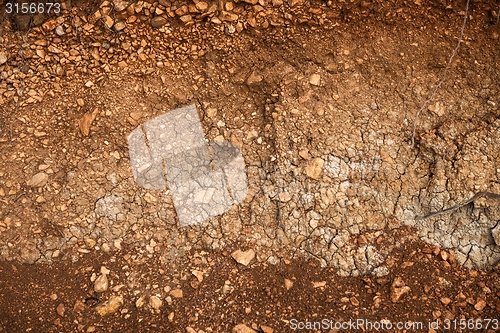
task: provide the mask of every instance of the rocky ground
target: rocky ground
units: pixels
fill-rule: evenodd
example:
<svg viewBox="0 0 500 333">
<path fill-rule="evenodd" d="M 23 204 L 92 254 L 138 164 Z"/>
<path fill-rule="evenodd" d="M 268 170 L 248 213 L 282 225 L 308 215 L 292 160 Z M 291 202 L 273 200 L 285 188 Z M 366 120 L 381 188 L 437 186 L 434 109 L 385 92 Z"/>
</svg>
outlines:
<svg viewBox="0 0 500 333">
<path fill-rule="evenodd" d="M 0 332 L 136 331 L 225 332 L 232 330 L 274 332 L 293 330 L 293 318 L 302 321 L 326 318 L 337 321 L 356 319 L 425 322 L 424 332 L 443 331 L 445 322 L 457 324 L 452 331 L 471 331 L 471 327 L 459 327 L 461 319 L 499 319 L 500 201 L 499 39 L 498 4 L 493 1 L 473 1 L 468 9 L 463 39 L 438 93 L 418 118 L 415 147 L 410 146 L 414 117 L 442 76 L 460 34 L 466 3 L 447 1 L 313 1 L 303 0 L 187 1 L 112 1 L 67 1 L 60 4 L 60 13 L 27 15 L 6 12 L 19 1 L 6 1 L 2 7 L 0 38 L 0 313 Z M 126 138 L 135 127 L 156 116 L 187 104 L 196 104 L 207 140 L 228 141 L 241 147 L 246 166 L 249 192 L 246 199 L 229 211 L 202 224 L 180 228 L 169 191 L 142 189 L 133 181 Z M 455 206 L 454 210 L 425 218 L 415 218 Z M 430 327 L 429 322 L 438 320 L 440 327 Z M 496 331 L 492 325 L 478 330 Z"/>
</svg>

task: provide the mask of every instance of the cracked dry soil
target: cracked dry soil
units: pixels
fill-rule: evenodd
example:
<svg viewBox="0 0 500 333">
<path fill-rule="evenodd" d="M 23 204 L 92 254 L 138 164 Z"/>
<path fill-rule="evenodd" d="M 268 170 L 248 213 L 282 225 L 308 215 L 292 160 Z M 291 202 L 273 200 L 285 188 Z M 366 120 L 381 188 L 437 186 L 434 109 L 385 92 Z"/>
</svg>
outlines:
<svg viewBox="0 0 500 333">
<path fill-rule="evenodd" d="M 64 1 L 61 14 L 25 16 L 5 13 L 9 0 L 2 5 L 0 54 L 0 332 L 293 332 L 296 322 L 366 320 L 416 323 L 412 328 L 387 328 L 385 332 L 497 331 L 500 308 L 500 281 L 497 270 L 500 257 L 500 199 L 484 195 L 463 206 L 458 205 L 481 192 L 500 193 L 499 44 L 498 4 L 494 1 L 472 1 L 461 46 L 436 97 L 419 117 L 415 148 L 409 147 L 414 116 L 437 83 L 457 41 L 466 5 L 461 1 L 269 1 L 112 1 Z M 169 191 L 141 189 L 133 180 L 126 138 L 135 127 L 156 116 L 188 104 L 196 104 L 207 141 L 228 141 L 240 147 L 246 164 L 249 192 L 242 204 L 199 225 L 180 227 Z M 461 206 L 453 211 L 423 219 L 414 218 L 457 205 Z M 321 327 L 309 331 L 352 331 Z"/>
</svg>

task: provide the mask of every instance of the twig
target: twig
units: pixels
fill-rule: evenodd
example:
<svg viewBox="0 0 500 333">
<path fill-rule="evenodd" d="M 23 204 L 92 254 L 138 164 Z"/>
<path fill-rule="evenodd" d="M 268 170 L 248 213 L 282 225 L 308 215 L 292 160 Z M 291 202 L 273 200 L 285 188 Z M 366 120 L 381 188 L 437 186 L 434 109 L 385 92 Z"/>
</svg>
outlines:
<svg viewBox="0 0 500 333">
<path fill-rule="evenodd" d="M 481 197 L 487 197 L 491 198 L 500 199 L 500 194 L 493 193 L 489 192 L 480 192 L 476 194 L 473 197 L 466 201 L 456 205 L 443 210 L 431 213 L 424 216 L 417 216 L 416 215 L 415 220 L 420 220 L 429 218 L 435 216 L 439 215 L 456 210 L 468 204 Z"/>
<path fill-rule="evenodd" d="M 453 59 L 457 53 L 458 50 L 463 39 L 463 34 L 467 20 L 470 0 L 467 0 L 464 18 L 460 34 L 459 39 L 455 48 L 445 68 L 441 78 L 438 83 L 435 87 L 430 97 L 426 100 L 418 111 L 415 117 L 413 124 L 413 128 L 411 142 L 411 148 L 415 148 L 415 138 L 417 122 L 420 114 L 434 98 L 438 90 L 441 86 L 446 76 L 447 72 L 451 65 Z"/>
</svg>

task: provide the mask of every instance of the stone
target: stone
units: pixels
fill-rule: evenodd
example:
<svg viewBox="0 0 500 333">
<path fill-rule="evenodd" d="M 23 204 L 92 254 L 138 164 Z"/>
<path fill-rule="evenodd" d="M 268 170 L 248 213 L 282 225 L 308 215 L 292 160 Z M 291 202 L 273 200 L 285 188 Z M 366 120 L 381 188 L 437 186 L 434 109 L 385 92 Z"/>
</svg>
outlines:
<svg viewBox="0 0 500 333">
<path fill-rule="evenodd" d="M 182 298 L 183 296 L 183 291 L 180 289 L 174 289 L 170 291 L 170 295 L 173 297 L 178 298 Z"/>
<path fill-rule="evenodd" d="M 250 249 L 246 251 L 244 251 L 238 250 L 234 251 L 231 255 L 234 260 L 239 263 L 245 266 L 249 266 L 247 265 L 254 259 L 255 255 L 255 254 L 254 250 Z"/>
<path fill-rule="evenodd" d="M 118 21 L 120 22 L 116 22 L 114 26 L 114 30 L 117 31 L 121 31 L 126 28 L 126 23 L 123 21 Z"/>
<path fill-rule="evenodd" d="M 193 270 L 192 273 L 197 279 L 200 282 L 204 281 L 203 280 L 203 274 L 202 272 L 197 270 Z"/>
<path fill-rule="evenodd" d="M 46 185 L 49 177 L 48 176 L 46 173 L 42 172 L 36 174 L 27 182 L 27 186 L 34 187 L 42 187 Z"/>
<path fill-rule="evenodd" d="M 232 333 L 256 333 L 256 331 L 249 327 L 243 324 L 239 324 L 234 327 L 233 326 Z"/>
<path fill-rule="evenodd" d="M 441 117 L 445 114 L 446 110 L 446 107 L 440 102 L 436 102 L 436 103 L 429 105 L 428 108 L 430 111 Z"/>
<path fill-rule="evenodd" d="M 65 307 L 63 303 L 61 303 L 57 306 L 56 310 L 57 314 L 62 317 L 64 316 L 65 311 Z"/>
<path fill-rule="evenodd" d="M 258 74 L 257 71 L 252 71 L 252 72 L 249 77 L 248 77 L 246 81 L 247 85 L 253 85 L 258 83 L 262 81 L 263 79 L 262 75 Z"/>
<path fill-rule="evenodd" d="M 258 2 L 258 0 L 242 0 L 245 2 L 252 5 L 256 5 Z"/>
<path fill-rule="evenodd" d="M 478 299 L 478 300 L 476 304 L 475 303 L 474 308 L 478 311 L 482 311 L 486 306 L 486 302 L 483 300 L 479 298 Z"/>
<path fill-rule="evenodd" d="M 307 176 L 313 179 L 318 180 L 321 173 L 323 169 L 324 164 L 324 160 L 320 158 L 314 158 L 308 165 L 305 170 Z"/>
<path fill-rule="evenodd" d="M 260 327 L 263 332 L 266 333 L 274 333 L 274 329 L 270 327 L 265 325 L 261 325 L 261 327 Z"/>
<path fill-rule="evenodd" d="M 111 296 L 108 300 L 101 305 L 97 306 L 96 309 L 97 313 L 103 316 L 109 315 L 114 313 L 118 311 L 118 310 L 123 304 L 123 297 L 119 296 Z"/>
<path fill-rule="evenodd" d="M 108 279 L 106 274 L 102 274 L 98 276 L 94 283 L 94 291 L 99 293 L 104 292 L 108 290 L 109 284 Z"/>
<path fill-rule="evenodd" d="M 186 327 L 186 333 L 197 333 L 196 330 L 190 327 Z"/>
<path fill-rule="evenodd" d="M 89 112 L 85 113 L 83 117 L 81 118 L 79 122 L 79 126 L 81 133 L 85 136 L 89 136 L 90 132 L 90 127 L 92 123 L 95 119 L 98 113 L 98 109 L 96 107 L 93 112 Z"/>
<path fill-rule="evenodd" d="M 201 1 L 195 4 L 196 9 L 197 9 L 202 12 L 204 12 L 208 7 L 208 3 L 203 1 Z"/>
<path fill-rule="evenodd" d="M 106 28 L 110 29 L 112 28 L 114 24 L 114 20 L 110 16 L 106 15 L 103 17 L 103 21 Z"/>
<path fill-rule="evenodd" d="M 232 22 L 238 20 L 238 15 L 230 12 L 225 11 L 221 11 L 220 16 L 219 14 L 219 19 L 222 21 Z"/>
<path fill-rule="evenodd" d="M 166 24 L 167 23 L 167 19 L 165 17 L 161 16 L 156 16 L 151 19 L 151 23 L 150 23 L 153 28 L 159 28 Z"/>
<path fill-rule="evenodd" d="M 284 284 L 286 289 L 289 290 L 291 289 L 294 283 L 292 280 L 288 279 L 284 279 Z"/>
<path fill-rule="evenodd" d="M 55 32 L 58 36 L 63 36 L 65 33 L 63 27 L 59 25 L 59 26 L 56 27 Z"/>
<path fill-rule="evenodd" d="M 390 294 L 391 300 L 394 303 L 398 302 L 398 301 L 401 297 L 403 295 L 411 290 L 410 287 L 406 286 L 404 282 L 400 277 L 396 277 L 393 282 L 391 286 Z"/>
<path fill-rule="evenodd" d="M 311 75 L 309 82 L 312 85 L 319 86 L 320 84 L 320 75 L 318 74 L 315 74 Z"/>
<path fill-rule="evenodd" d="M 163 304 L 163 301 L 157 296 L 154 295 L 149 298 L 149 304 L 152 308 L 157 310 L 160 309 Z"/>
<path fill-rule="evenodd" d="M 145 300 L 143 296 L 142 296 L 138 298 L 135 303 L 136 307 L 139 308 L 143 307 L 145 303 Z"/>
</svg>

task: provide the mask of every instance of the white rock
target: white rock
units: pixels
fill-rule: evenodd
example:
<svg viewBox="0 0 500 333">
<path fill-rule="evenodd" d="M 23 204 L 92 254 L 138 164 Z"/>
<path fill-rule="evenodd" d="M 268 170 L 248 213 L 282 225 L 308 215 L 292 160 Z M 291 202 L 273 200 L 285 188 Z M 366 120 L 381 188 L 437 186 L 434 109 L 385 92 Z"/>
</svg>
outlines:
<svg viewBox="0 0 500 333">
<path fill-rule="evenodd" d="M 153 308 L 158 310 L 163 305 L 163 301 L 157 296 L 151 296 L 149 299 L 149 305 Z"/>
<path fill-rule="evenodd" d="M 315 74 L 311 75 L 311 76 L 309 81 L 311 85 L 319 86 L 320 84 L 320 78 L 321 78 L 319 74 Z"/>
<path fill-rule="evenodd" d="M 103 275 L 98 276 L 94 283 L 94 291 L 97 292 L 106 292 L 104 291 L 108 290 L 109 284 L 106 274 L 101 274 Z"/>
</svg>

